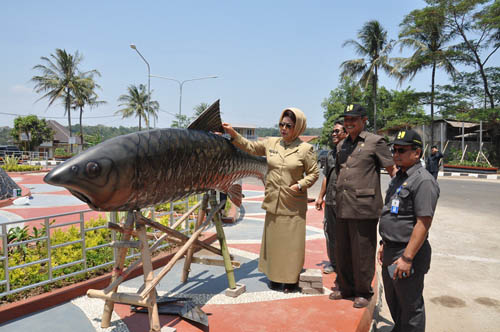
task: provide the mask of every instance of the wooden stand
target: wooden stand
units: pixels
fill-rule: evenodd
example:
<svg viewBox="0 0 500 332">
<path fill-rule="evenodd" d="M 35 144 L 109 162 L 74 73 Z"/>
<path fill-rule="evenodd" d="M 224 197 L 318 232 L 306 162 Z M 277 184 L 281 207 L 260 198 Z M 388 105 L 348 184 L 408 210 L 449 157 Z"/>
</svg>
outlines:
<svg viewBox="0 0 500 332">
<path fill-rule="evenodd" d="M 210 195 L 205 194 L 202 201 L 197 204 L 185 214 L 170 228 L 145 217 L 139 212 L 129 212 L 123 226 L 113 223 L 108 223 L 108 227 L 123 234 L 121 241 L 114 241 L 112 246 L 118 249 L 110 285 L 102 290 L 89 289 L 87 295 L 92 298 L 105 299 L 105 304 L 101 324 L 102 329 L 109 327 L 115 302 L 141 306 L 148 309 L 150 328 L 150 332 L 161 332 L 161 327 L 159 319 L 156 287 L 160 281 L 172 268 L 178 260 L 186 254 L 186 258 L 182 278 L 183 283 L 187 280 L 196 245 L 217 254 L 223 256 L 230 288 L 236 288 L 234 279 L 233 266 L 240 266 L 236 261 L 232 265 L 221 224 L 220 211 L 222 204 L 217 205 L 215 195 L 211 193 Z M 155 277 L 151 258 L 154 250 L 159 246 L 162 241 L 171 241 L 182 246 L 168 263 L 160 270 Z M 119 286 L 132 271 L 142 262 L 144 283 L 135 294 L 117 292 Z M 212 220 L 215 220 L 218 237 L 221 245 L 221 250 L 198 240 L 199 237 Z M 196 208 L 200 208 L 196 224 L 195 232 L 189 237 L 175 230 Z M 129 248 L 141 249 L 141 257 L 124 270 L 125 259 Z M 152 227 L 165 233 L 150 246 L 147 240 L 155 237 L 146 232 L 146 226 Z M 204 221 L 210 196 L 211 209 L 206 220 Z M 131 241 L 132 236 L 136 237 L 137 241 Z"/>
</svg>

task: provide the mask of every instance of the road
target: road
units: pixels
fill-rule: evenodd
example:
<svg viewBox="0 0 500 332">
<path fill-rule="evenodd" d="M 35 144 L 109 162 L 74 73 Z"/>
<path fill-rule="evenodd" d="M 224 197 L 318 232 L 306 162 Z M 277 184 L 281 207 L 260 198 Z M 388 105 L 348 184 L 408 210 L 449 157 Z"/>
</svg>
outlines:
<svg viewBox="0 0 500 332">
<path fill-rule="evenodd" d="M 449 177 L 440 177 L 438 180 L 441 192 L 429 237 L 433 251 L 431 268 L 425 279 L 424 297 L 426 306 L 427 331 L 438 332 L 471 331 L 500 331 L 500 287 L 498 281 L 500 277 L 500 181 L 469 178 Z M 392 327 L 391 317 L 383 298 L 376 331 L 389 332 Z M 322 181 L 321 176 L 314 186 L 309 189 L 309 197 L 316 198 Z M 389 175 L 382 175 L 382 189 L 384 193 L 389 180 Z"/>
</svg>

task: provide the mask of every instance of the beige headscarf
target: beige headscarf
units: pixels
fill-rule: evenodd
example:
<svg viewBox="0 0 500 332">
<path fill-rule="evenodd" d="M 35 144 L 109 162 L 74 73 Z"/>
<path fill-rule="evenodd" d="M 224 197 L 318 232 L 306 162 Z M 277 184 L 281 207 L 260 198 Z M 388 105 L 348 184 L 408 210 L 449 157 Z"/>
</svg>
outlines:
<svg viewBox="0 0 500 332">
<path fill-rule="evenodd" d="M 283 119 L 285 111 L 290 111 L 294 113 L 296 120 L 296 121 L 293 134 L 292 141 L 299 137 L 305 130 L 306 128 L 306 118 L 304 114 L 300 109 L 294 107 L 290 107 L 283 110 L 280 117 L 280 123 Z"/>
</svg>

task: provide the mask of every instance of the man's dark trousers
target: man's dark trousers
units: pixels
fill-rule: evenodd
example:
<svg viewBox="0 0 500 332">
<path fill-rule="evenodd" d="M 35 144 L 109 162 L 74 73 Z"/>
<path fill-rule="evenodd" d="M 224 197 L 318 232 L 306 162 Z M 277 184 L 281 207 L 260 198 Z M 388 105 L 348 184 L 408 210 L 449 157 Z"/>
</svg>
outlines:
<svg viewBox="0 0 500 332">
<path fill-rule="evenodd" d="M 374 294 L 371 285 L 375 272 L 375 260 L 377 233 L 377 219 L 347 219 L 337 218 L 335 226 L 335 249 L 337 280 L 338 286 L 344 297 L 360 296 L 369 299 Z"/>
<path fill-rule="evenodd" d="M 335 249 L 335 228 L 336 220 L 335 205 L 325 204 L 324 217 L 324 232 L 326 240 L 327 252 L 328 257 L 331 265 L 334 269 L 336 268 Z"/>
</svg>

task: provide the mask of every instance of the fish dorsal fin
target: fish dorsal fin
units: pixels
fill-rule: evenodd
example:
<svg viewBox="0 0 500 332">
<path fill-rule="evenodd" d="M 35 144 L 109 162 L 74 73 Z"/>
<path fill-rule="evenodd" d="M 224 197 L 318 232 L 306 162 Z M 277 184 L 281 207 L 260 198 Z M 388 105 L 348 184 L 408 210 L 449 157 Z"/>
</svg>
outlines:
<svg viewBox="0 0 500 332">
<path fill-rule="evenodd" d="M 214 132 L 219 132 L 224 133 L 224 128 L 223 130 L 220 114 L 220 100 L 217 100 L 199 115 L 199 117 L 192 122 L 188 127 L 188 129 L 193 129 Z"/>
</svg>

